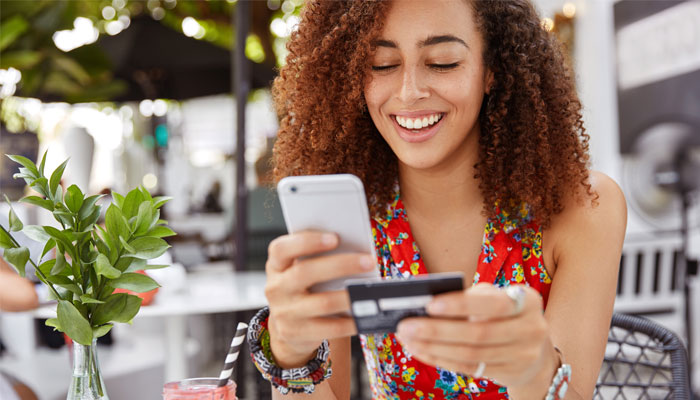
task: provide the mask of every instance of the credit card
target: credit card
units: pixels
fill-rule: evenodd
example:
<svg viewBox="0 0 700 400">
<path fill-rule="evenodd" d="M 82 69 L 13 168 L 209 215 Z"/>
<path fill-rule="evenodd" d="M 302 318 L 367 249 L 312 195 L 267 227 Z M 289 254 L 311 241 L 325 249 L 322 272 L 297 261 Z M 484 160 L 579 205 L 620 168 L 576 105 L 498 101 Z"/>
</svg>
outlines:
<svg viewBox="0 0 700 400">
<path fill-rule="evenodd" d="M 453 291 L 461 291 L 464 287 L 464 273 L 437 273 L 436 274 L 420 275 L 410 279 L 399 279 L 375 281 L 349 281 L 347 287 L 351 302 L 351 310 L 359 333 L 363 334 L 395 332 L 398 324 L 403 318 L 419 316 L 428 316 L 425 307 L 435 295 Z"/>
</svg>

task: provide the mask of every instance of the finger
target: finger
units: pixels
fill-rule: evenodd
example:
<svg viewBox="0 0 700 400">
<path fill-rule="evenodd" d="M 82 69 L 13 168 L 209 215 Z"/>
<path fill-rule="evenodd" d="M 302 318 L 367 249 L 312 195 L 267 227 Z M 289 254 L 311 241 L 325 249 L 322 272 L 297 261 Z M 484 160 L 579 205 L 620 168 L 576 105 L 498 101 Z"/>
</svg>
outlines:
<svg viewBox="0 0 700 400">
<path fill-rule="evenodd" d="M 288 281 L 290 285 L 307 288 L 317 283 L 345 277 L 356 274 L 368 272 L 375 268 L 376 262 L 371 255 L 359 253 L 343 253 L 316 257 L 297 262 L 291 267 L 286 270 L 284 279 Z"/>
<path fill-rule="evenodd" d="M 309 342 L 327 339 L 334 339 L 356 335 L 357 331 L 354 321 L 351 317 L 323 317 L 311 318 L 301 321 L 286 322 L 284 317 L 275 316 L 278 320 L 276 324 L 276 331 L 271 333 L 287 340 L 293 340 L 290 338 L 299 338 Z"/>
<path fill-rule="evenodd" d="M 486 362 L 490 364 L 506 363 L 512 361 L 515 356 L 522 351 L 523 347 L 521 343 L 515 343 L 507 345 L 486 346 L 482 345 L 477 345 L 449 344 L 436 342 L 428 340 L 405 340 L 399 339 L 403 347 L 409 351 L 412 355 L 426 355 L 436 359 L 442 359 L 447 360 L 453 363 L 471 363 Z"/>
<path fill-rule="evenodd" d="M 516 303 L 504 290 L 490 284 L 479 284 L 464 291 L 447 293 L 435 296 L 426 309 L 431 316 L 452 317 L 470 317 L 478 320 L 511 318 L 515 316 Z M 542 313 L 542 302 L 541 295 L 531 288 L 521 285 L 525 293 L 523 307 L 519 314 L 523 314 L 536 311 Z"/>
<path fill-rule="evenodd" d="M 295 259 L 305 256 L 308 256 L 333 249 L 338 245 L 338 238 L 336 234 L 328 232 L 310 231 L 305 231 L 278 237 L 271 242 L 268 248 L 268 259 L 266 265 L 266 272 L 279 272 L 283 271 L 291 266 Z"/>
<path fill-rule="evenodd" d="M 439 342 L 452 343 L 461 343 L 471 345 L 503 345 L 520 342 L 528 339 L 535 334 L 536 322 L 527 325 L 525 317 L 517 318 L 471 321 L 463 319 L 447 319 L 432 317 L 426 318 L 408 318 L 401 321 L 398 326 L 397 334 L 405 339 L 431 340 Z"/>
<path fill-rule="evenodd" d="M 350 310 L 350 302 L 348 294 L 346 290 L 335 291 L 319 293 L 313 293 L 302 297 L 293 307 L 299 312 L 304 312 L 306 317 L 317 317 L 326 316 L 346 312 Z"/>
<path fill-rule="evenodd" d="M 436 357 L 429 354 L 423 354 L 413 353 L 409 351 L 412 357 L 426 364 L 457 373 L 461 375 L 466 375 L 476 377 L 474 374 L 478 368 L 478 362 L 456 361 L 449 359 Z M 489 371 L 497 371 L 502 370 L 508 367 L 508 363 L 496 363 L 490 364 L 486 363 L 484 370 L 481 373 L 481 377 L 489 376 L 492 372 Z"/>
</svg>

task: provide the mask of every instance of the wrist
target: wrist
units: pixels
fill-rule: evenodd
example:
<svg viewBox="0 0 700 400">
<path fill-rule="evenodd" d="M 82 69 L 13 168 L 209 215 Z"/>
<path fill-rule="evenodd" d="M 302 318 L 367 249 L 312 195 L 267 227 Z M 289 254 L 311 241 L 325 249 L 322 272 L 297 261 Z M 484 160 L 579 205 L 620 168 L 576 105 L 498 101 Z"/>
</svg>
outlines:
<svg viewBox="0 0 700 400">
<path fill-rule="evenodd" d="M 560 365 L 560 360 L 559 355 L 552 344 L 548 343 L 543 349 L 543 353 L 538 366 L 534 373 L 522 380 L 522 384 L 518 385 L 508 385 L 508 392 L 512 399 L 518 400 L 523 399 L 545 399 L 554 377 Z"/>
<path fill-rule="evenodd" d="M 299 352 L 298 347 L 288 344 L 281 340 L 276 340 L 270 335 L 270 349 L 272 357 L 276 364 L 282 368 L 286 369 L 302 367 L 307 364 L 310 360 L 314 358 L 317 352 L 317 346 L 311 350 Z"/>
</svg>

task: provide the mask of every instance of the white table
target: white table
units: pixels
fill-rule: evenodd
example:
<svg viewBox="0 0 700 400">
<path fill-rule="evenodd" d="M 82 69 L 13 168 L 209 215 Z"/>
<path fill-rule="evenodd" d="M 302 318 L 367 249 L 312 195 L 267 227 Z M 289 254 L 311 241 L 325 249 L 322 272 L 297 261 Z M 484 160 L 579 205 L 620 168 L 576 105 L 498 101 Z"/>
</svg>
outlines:
<svg viewBox="0 0 700 400">
<path fill-rule="evenodd" d="M 252 310 L 261 308 L 268 304 L 264 295 L 265 273 L 261 271 L 233 272 L 229 263 L 216 263 L 198 267 L 196 272 L 187 274 L 186 289 L 182 291 L 172 292 L 165 285 L 156 296 L 152 305 L 142 307 L 136 318 L 163 317 L 165 324 L 165 380 L 170 381 L 188 378 L 186 347 L 186 316 L 195 315 Z M 55 318 L 55 305 L 36 309 L 33 314 L 37 318 Z"/>
</svg>

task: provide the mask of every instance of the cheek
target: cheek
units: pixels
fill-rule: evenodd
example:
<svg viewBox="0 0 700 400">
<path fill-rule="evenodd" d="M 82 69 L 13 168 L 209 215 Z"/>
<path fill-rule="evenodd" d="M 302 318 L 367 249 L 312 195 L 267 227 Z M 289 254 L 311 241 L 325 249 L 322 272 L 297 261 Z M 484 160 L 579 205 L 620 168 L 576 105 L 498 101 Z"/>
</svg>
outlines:
<svg viewBox="0 0 700 400">
<path fill-rule="evenodd" d="M 389 100 L 390 96 L 386 89 L 386 85 L 384 85 L 375 79 L 365 87 L 364 96 L 367 107 L 371 117 L 376 126 L 380 122 L 381 116 L 381 107 Z"/>
</svg>

